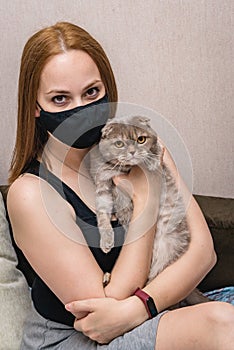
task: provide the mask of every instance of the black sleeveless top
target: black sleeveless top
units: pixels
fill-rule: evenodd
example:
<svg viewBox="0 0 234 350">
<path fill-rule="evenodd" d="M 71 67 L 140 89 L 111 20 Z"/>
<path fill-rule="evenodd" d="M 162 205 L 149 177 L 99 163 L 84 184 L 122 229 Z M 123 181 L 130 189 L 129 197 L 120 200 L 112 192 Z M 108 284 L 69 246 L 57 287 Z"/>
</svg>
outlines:
<svg viewBox="0 0 234 350">
<path fill-rule="evenodd" d="M 117 259 L 124 241 L 124 237 L 125 233 L 123 228 L 116 220 L 111 223 L 115 233 L 115 247 L 107 254 L 102 252 L 102 251 L 99 247 L 100 236 L 97 225 L 96 215 L 86 205 L 71 188 L 64 183 L 47 169 L 39 162 L 35 159 L 25 173 L 31 173 L 45 180 L 65 199 L 71 204 L 74 209 L 76 216 L 76 223 L 80 228 L 87 242 L 92 253 L 103 272 L 111 272 L 112 269 Z M 42 280 L 37 274 L 32 285 L 32 297 L 35 308 L 44 318 L 71 326 L 73 326 L 74 320 L 74 316 L 66 310 L 63 304 Z"/>
</svg>

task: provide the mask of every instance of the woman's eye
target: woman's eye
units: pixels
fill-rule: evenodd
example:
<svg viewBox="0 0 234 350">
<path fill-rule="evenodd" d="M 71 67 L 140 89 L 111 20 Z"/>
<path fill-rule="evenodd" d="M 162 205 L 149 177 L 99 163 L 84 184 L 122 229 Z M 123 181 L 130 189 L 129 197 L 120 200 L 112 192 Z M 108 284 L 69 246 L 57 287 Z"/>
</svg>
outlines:
<svg viewBox="0 0 234 350">
<path fill-rule="evenodd" d="M 87 97 L 96 98 L 99 92 L 100 91 L 98 87 L 93 87 L 89 89 L 88 89 L 85 94 Z"/>
<path fill-rule="evenodd" d="M 114 143 L 117 148 L 122 148 L 124 145 L 125 144 L 121 141 L 119 140 Z"/>
<path fill-rule="evenodd" d="M 142 144 L 146 142 L 146 137 L 144 136 L 139 136 L 137 140 L 137 143 Z"/>
<path fill-rule="evenodd" d="M 67 101 L 67 97 L 63 95 L 57 95 L 59 96 L 54 96 L 52 99 L 53 102 L 58 105 L 62 105 L 66 103 Z"/>
</svg>

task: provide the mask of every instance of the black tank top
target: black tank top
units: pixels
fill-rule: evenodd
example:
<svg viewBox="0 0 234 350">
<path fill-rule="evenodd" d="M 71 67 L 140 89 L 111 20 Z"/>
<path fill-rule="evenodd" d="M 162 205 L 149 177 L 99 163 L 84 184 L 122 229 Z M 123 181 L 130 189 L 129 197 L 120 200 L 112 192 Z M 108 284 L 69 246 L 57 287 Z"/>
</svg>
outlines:
<svg viewBox="0 0 234 350">
<path fill-rule="evenodd" d="M 39 176 L 45 180 L 65 199 L 71 204 L 74 209 L 76 216 L 76 223 L 80 228 L 87 242 L 92 253 L 103 272 L 111 272 L 112 269 L 119 255 L 124 239 L 125 232 L 122 226 L 116 220 L 111 223 L 115 233 L 115 246 L 108 254 L 101 252 L 103 251 L 99 248 L 100 235 L 98 230 L 96 216 L 94 212 L 92 212 L 73 190 L 47 169 L 37 160 L 32 162 L 32 163 L 25 173 L 30 173 Z M 37 274 L 32 285 L 32 298 L 36 309 L 44 318 L 71 326 L 73 326 L 74 320 L 74 316 L 66 310 L 63 304 L 42 280 Z"/>
</svg>

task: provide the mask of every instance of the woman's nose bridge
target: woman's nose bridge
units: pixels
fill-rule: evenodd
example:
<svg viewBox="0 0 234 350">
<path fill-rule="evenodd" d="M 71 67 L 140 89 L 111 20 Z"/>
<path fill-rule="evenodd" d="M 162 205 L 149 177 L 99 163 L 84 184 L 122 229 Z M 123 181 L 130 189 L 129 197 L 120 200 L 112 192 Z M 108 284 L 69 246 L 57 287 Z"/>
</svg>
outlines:
<svg viewBox="0 0 234 350">
<path fill-rule="evenodd" d="M 83 102 L 81 95 L 80 97 L 79 95 L 75 97 L 74 100 L 74 107 L 79 107 L 85 105 L 84 100 Z"/>
</svg>

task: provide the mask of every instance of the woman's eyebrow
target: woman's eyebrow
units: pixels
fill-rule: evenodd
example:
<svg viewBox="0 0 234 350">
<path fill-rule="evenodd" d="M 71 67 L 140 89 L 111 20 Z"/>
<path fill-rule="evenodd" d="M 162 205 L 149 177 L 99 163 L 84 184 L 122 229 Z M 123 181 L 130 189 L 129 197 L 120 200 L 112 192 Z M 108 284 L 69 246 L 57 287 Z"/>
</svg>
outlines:
<svg viewBox="0 0 234 350">
<path fill-rule="evenodd" d="M 68 90 L 58 89 L 53 89 L 45 93 L 48 94 L 46 95 L 54 93 L 59 94 L 68 94 L 69 92 Z M 97 83 L 101 83 L 102 81 L 101 79 L 97 79 L 93 81 L 86 86 L 81 90 L 85 91 L 83 90 L 87 90 L 91 87 Z"/>
<path fill-rule="evenodd" d="M 99 83 L 103 81 L 101 79 L 97 79 L 95 80 L 90 83 L 85 87 L 84 86 L 83 90 L 87 90 L 88 89 L 97 83 Z"/>
<path fill-rule="evenodd" d="M 68 94 L 69 92 L 70 91 L 55 89 L 53 89 L 48 92 L 46 92 L 47 95 L 53 93 L 64 94 Z"/>
</svg>

